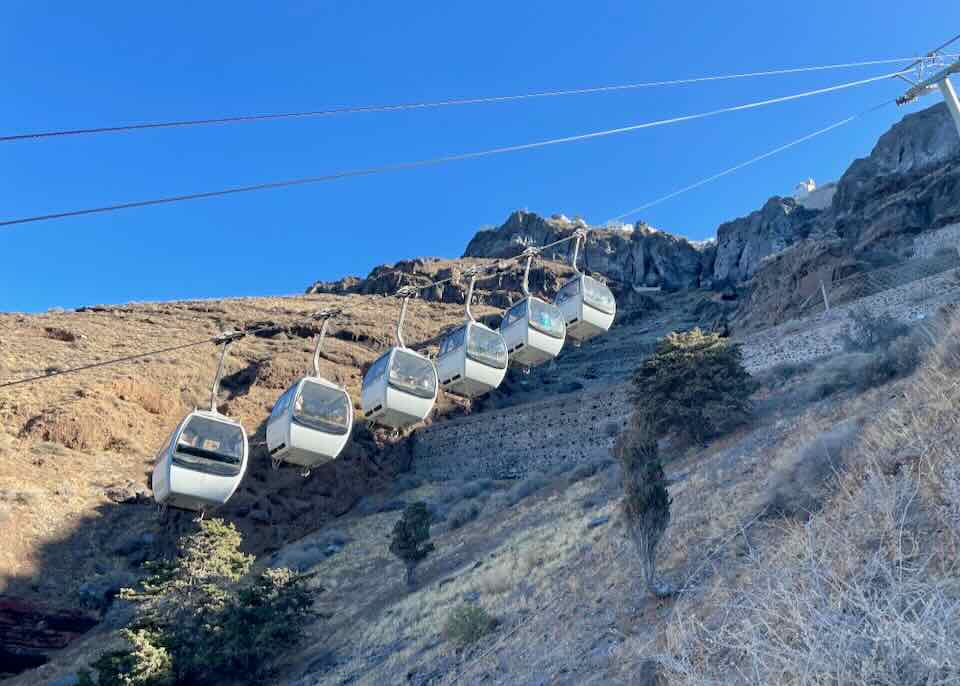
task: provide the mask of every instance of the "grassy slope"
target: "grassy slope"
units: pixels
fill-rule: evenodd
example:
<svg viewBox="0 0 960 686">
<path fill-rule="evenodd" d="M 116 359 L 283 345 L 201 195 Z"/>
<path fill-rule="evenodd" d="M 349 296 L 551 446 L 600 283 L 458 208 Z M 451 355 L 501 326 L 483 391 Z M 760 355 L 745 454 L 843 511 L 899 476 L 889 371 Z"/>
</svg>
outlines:
<svg viewBox="0 0 960 686">
<path fill-rule="evenodd" d="M 318 624 L 309 644 L 290 657 L 281 684 L 383 683 L 640 684 L 653 659 L 661 662 L 675 683 L 730 683 L 743 668 L 745 683 L 831 683 L 829 672 L 818 681 L 800 676 L 831 639 L 836 641 L 831 659 L 870 635 L 870 621 L 830 632 L 813 621 L 836 597 L 806 585 L 809 561 L 833 566 L 823 583 L 839 591 L 849 585 L 861 593 L 869 574 L 885 565 L 894 573 L 909 568 L 916 585 L 956 590 L 952 567 L 958 531 L 946 536 L 942 518 L 952 512 L 941 495 L 951 487 L 943 470 L 956 456 L 944 427 L 955 425 L 956 372 L 939 365 L 908 379 L 858 394 L 844 393 L 812 403 L 802 400 L 820 373 L 816 367 L 784 384 L 777 380 L 760 393 L 756 425 L 701 450 L 688 450 L 669 464 L 675 513 L 659 563 L 667 579 L 684 590 L 675 601 L 651 601 L 644 596 L 616 517 L 618 478 L 615 466 L 571 485 L 568 474 L 511 507 L 493 490 L 476 521 L 452 532 L 441 524 L 436 555 L 424 565 L 422 589 L 409 596 L 402 591 L 399 565 L 389 556 L 381 539 L 397 516 L 389 512 L 337 524 L 354 542 L 316 568 L 332 589 L 324 607 L 333 617 Z M 476 600 L 501 621 L 495 633 L 461 653 L 443 639 L 442 626 L 451 609 L 465 599 Z M 441 504 L 447 499 L 433 483 L 406 495 Z M 922 461 L 902 457 L 903 446 L 929 446 L 939 444 L 939 455 L 921 451 Z M 765 671 L 745 663 L 777 644 L 783 665 L 761 656 Z M 896 630 L 918 630 L 904 618 L 884 625 L 893 643 Z M 770 625 L 763 607 L 778 604 L 783 623 Z M 901 648 L 892 643 L 878 650 L 880 663 Z M 907 460 L 898 477 L 887 476 L 898 458 Z M 848 658 L 848 674 L 864 668 L 862 659 Z M 949 611 L 927 633 L 949 628 Z M 949 606 L 953 591 L 929 596 Z M 855 615 L 856 598 L 846 598 L 846 613 Z M 816 642 L 804 633 L 816 628 L 825 632 Z M 788 587 L 793 597 L 777 596 Z"/>
</svg>

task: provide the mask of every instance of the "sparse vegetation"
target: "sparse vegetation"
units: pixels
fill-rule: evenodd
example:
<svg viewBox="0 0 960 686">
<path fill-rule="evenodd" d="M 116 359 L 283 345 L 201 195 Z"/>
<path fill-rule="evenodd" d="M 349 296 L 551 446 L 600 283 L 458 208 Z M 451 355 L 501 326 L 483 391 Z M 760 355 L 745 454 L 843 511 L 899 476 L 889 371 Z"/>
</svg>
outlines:
<svg viewBox="0 0 960 686">
<path fill-rule="evenodd" d="M 656 435 L 675 432 L 700 442 L 724 433 L 746 422 L 750 418 L 752 407 L 750 398 L 754 385 L 742 362 L 740 348 L 716 333 L 704 333 L 699 328 L 683 333 L 672 333 L 660 341 L 654 354 L 643 363 L 634 375 L 633 399 L 638 411 L 651 418 Z"/>
<path fill-rule="evenodd" d="M 660 460 L 653 418 L 639 412 L 634 415 L 629 427 L 617 441 L 614 451 L 621 463 L 623 474 L 624 494 L 621 511 L 628 535 L 635 546 L 639 557 L 644 583 L 651 594 L 659 596 L 669 595 L 669 590 L 656 582 L 656 559 L 657 547 L 669 524 L 671 499 L 666 488 L 666 478 Z"/>
<path fill-rule="evenodd" d="M 956 582 L 956 552 L 960 546 L 956 515 L 960 498 L 956 474 L 960 457 L 954 437 L 944 427 L 955 425 L 960 392 L 949 344 L 906 384 L 901 398 L 874 414 L 858 440 L 850 445 L 849 470 L 838 475 L 834 494 L 808 521 L 779 524 L 777 544 L 765 550 L 753 550 L 732 570 L 705 589 L 681 598 L 662 662 L 672 682 L 688 684 L 737 683 L 922 685 L 951 683 L 957 680 L 960 651 L 955 632 L 960 618 L 960 595 Z M 742 582 L 732 587 L 724 582 L 735 574 Z"/>
<path fill-rule="evenodd" d="M 123 596 L 140 604 L 135 622 L 121 633 L 128 647 L 103 655 L 94 665 L 100 686 L 169 686 L 180 684 L 233 682 L 240 680 L 259 683 L 268 672 L 271 659 L 298 640 L 303 626 L 312 618 L 312 591 L 307 588 L 307 578 L 284 569 L 269 569 L 251 576 L 252 557 L 240 552 L 240 535 L 234 526 L 215 519 L 202 521 L 199 531 L 184 538 L 176 560 L 152 564 L 153 573 L 138 591 L 126 590 Z"/>
<path fill-rule="evenodd" d="M 909 375 L 918 368 L 930 346 L 931 337 L 920 330 L 913 330 L 908 326 L 886 315 L 875 316 L 864 310 L 855 315 L 852 331 L 844 336 L 844 352 L 834 357 L 815 371 L 810 379 L 812 383 L 809 398 L 815 401 L 846 390 L 864 391 Z"/>
<path fill-rule="evenodd" d="M 442 631 L 445 638 L 461 647 L 474 643 L 492 630 L 496 623 L 494 618 L 480 605 L 466 603 L 453 608 Z"/>
<path fill-rule="evenodd" d="M 524 499 L 547 486 L 549 484 L 549 480 L 541 474 L 532 473 L 522 480 L 513 485 L 507 493 L 507 503 L 511 506 L 515 505 Z"/>
<path fill-rule="evenodd" d="M 888 313 L 875 314 L 862 307 L 850 311 L 849 316 L 851 322 L 849 331 L 842 336 L 843 347 L 850 352 L 871 352 L 909 334 L 911 328 Z"/>
<path fill-rule="evenodd" d="M 416 588 L 416 567 L 436 548 L 430 540 L 430 527 L 432 518 L 426 504 L 421 501 L 408 505 L 402 516 L 395 524 L 389 550 L 405 564 L 405 581 L 408 589 Z"/>
<path fill-rule="evenodd" d="M 477 518 L 481 511 L 481 505 L 474 501 L 466 501 L 454 506 L 451 510 L 447 518 L 448 525 L 451 530 L 455 530 L 460 528 Z"/>
</svg>

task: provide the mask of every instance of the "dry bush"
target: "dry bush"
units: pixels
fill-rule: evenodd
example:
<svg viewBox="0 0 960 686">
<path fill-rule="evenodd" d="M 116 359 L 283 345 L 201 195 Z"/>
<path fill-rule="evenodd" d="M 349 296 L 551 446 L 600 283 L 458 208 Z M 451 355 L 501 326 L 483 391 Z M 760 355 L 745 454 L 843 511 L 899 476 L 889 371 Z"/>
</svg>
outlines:
<svg viewBox="0 0 960 686">
<path fill-rule="evenodd" d="M 306 373 L 308 368 L 304 366 L 304 361 L 292 359 L 288 356 L 276 355 L 258 364 L 256 370 L 255 385 L 264 388 L 281 390 L 289 387 L 295 381 Z"/>
<path fill-rule="evenodd" d="M 517 483 L 508 490 L 507 497 L 507 503 L 512 506 L 547 486 L 550 481 L 545 477 L 536 473 L 532 473 L 523 480 Z"/>
<path fill-rule="evenodd" d="M 447 520 L 450 530 L 456 530 L 477 519 L 480 514 L 482 504 L 475 501 L 467 501 L 454 506 L 450 511 Z"/>
<path fill-rule="evenodd" d="M 183 408 L 178 394 L 162 388 L 156 384 L 127 377 L 119 379 L 113 383 L 113 391 L 119 399 L 136 404 L 151 414 L 162 416 L 174 414 L 180 414 Z"/>
<path fill-rule="evenodd" d="M 104 450 L 111 446 L 114 440 L 110 428 L 112 424 L 103 407 L 84 403 L 74 403 L 64 407 L 55 407 L 46 409 L 26 422 L 20 433 L 22 438 L 58 443 L 68 448 L 78 450 Z"/>
<path fill-rule="evenodd" d="M 46 337 L 55 340 L 66 342 L 74 342 L 84 337 L 80 334 L 77 334 L 61 327 L 55 327 L 49 326 L 44 328 L 44 333 Z"/>
<path fill-rule="evenodd" d="M 462 647 L 475 642 L 492 630 L 497 622 L 481 605 L 464 604 L 457 607 L 450 613 L 443 630 L 443 634 L 446 639 Z"/>
<path fill-rule="evenodd" d="M 902 399 L 874 417 L 848 455 L 850 467 L 837 481 L 837 492 L 807 524 L 784 523 L 781 540 L 763 554 L 751 554 L 735 573 L 740 582 L 734 589 L 719 580 L 706 589 L 688 591 L 680 599 L 668 631 L 667 654 L 659 659 L 672 684 L 866 684 L 882 686 L 956 683 L 960 678 L 960 644 L 956 634 L 960 621 L 960 586 L 957 582 L 957 555 L 960 545 L 957 514 L 960 510 L 960 450 L 954 437 L 960 405 L 960 379 L 944 347 L 910 381 Z"/>
<path fill-rule="evenodd" d="M 843 465 L 845 452 L 860 434 L 863 423 L 861 419 L 850 419 L 841 422 L 809 439 L 795 454 L 792 461 L 786 468 L 777 471 L 766 495 L 766 517 L 799 517 L 804 519 L 818 509 L 827 490 L 826 484 L 832 481 Z"/>
</svg>

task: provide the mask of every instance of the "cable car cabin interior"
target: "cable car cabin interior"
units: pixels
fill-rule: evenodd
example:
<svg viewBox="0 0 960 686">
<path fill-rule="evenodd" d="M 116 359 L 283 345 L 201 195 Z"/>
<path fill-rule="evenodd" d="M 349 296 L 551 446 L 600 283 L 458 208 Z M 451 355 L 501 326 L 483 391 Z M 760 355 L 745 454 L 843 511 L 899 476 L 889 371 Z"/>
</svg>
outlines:
<svg viewBox="0 0 960 686">
<path fill-rule="evenodd" d="M 428 358 L 407 348 L 393 347 L 373 363 L 364 377 L 362 387 L 362 406 L 365 419 L 399 430 L 413 425 L 425 419 L 433 408 L 437 396 L 438 380 L 436 369 Z"/>
<path fill-rule="evenodd" d="M 612 293 L 606 285 L 588 275 L 580 274 L 566 284 L 558 291 L 554 302 L 564 314 L 567 336 L 579 343 L 607 332 L 614 321 L 616 310 L 616 302 Z"/>
<path fill-rule="evenodd" d="M 507 347 L 502 335 L 477 322 L 470 321 L 451 332 L 442 340 L 437 359 L 437 371 L 444 389 L 454 394 L 469 398 L 478 397 L 499 386 L 505 376 L 508 363 Z"/>
<path fill-rule="evenodd" d="M 198 410 L 189 414 L 175 430 L 159 453 L 153 472 L 152 485 L 155 499 L 159 504 L 194 511 L 203 511 L 226 503 L 235 491 L 243 477 L 247 465 L 248 453 L 247 436 L 241 424 L 216 412 Z"/>
<path fill-rule="evenodd" d="M 353 408 L 348 392 L 338 385 L 318 377 L 304 377 L 295 383 L 276 401 L 268 421 L 266 434 L 268 451 L 272 459 L 297 465 L 309 469 L 334 459 L 340 454 L 349 439 L 353 421 Z"/>
<path fill-rule="evenodd" d="M 510 362 L 522 367 L 534 367 L 556 357 L 562 348 L 565 340 L 565 322 L 563 314 L 558 308 L 535 297 L 529 296 L 515 304 L 504 314 L 500 327 L 500 331 L 507 346 Z"/>
</svg>

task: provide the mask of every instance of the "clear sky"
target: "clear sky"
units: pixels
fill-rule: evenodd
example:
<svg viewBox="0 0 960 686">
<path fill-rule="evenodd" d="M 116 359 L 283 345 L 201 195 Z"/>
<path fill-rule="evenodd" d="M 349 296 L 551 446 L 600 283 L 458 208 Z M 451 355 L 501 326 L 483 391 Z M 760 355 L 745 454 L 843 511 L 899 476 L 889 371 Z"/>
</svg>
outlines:
<svg viewBox="0 0 960 686">
<path fill-rule="evenodd" d="M 940 1 L 810 0 L 803 2 L 686 2 L 458 1 L 408 3 L 358 0 L 268 2 L 73 3 L 7 0 L 0 30 L 0 136 L 25 131 L 527 92 L 915 55 L 960 32 L 960 4 Z M 378 264 L 416 256 L 458 256 L 479 226 L 501 223 L 514 209 L 582 216 L 594 224 L 896 95 L 902 87 L 891 81 L 786 104 L 595 140 L 385 175 L 0 229 L 0 310 L 34 311 L 96 303 L 300 292 L 315 280 L 365 273 Z M 707 110 L 885 73 L 880 67 L 490 105 L 0 143 L 0 219 L 269 181 L 535 141 Z M 866 155 L 877 137 L 905 112 L 892 107 L 637 216 L 658 227 L 697 239 L 712 236 L 720 222 L 745 214 L 809 175 L 822 182 L 838 177 L 853 158 Z M 905 109 L 910 112 L 938 101 L 937 95 Z"/>
</svg>

